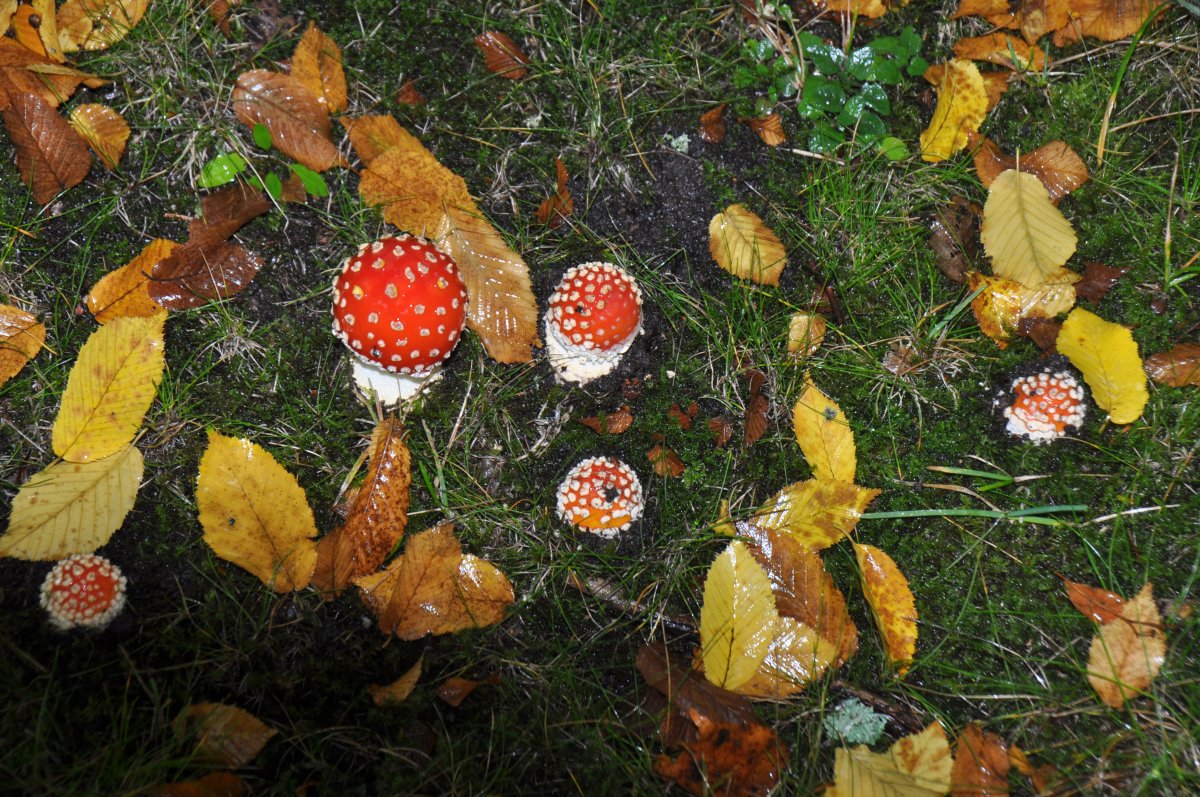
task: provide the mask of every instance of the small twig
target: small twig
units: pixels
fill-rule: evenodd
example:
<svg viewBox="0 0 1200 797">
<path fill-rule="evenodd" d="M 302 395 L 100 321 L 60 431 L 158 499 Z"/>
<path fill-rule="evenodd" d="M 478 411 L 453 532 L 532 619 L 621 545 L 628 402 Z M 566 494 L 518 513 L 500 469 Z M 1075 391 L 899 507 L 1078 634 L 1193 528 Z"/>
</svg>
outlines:
<svg viewBox="0 0 1200 797">
<path fill-rule="evenodd" d="M 793 154 L 833 163 L 840 166 L 845 166 L 846 162 L 842 159 L 797 148 L 791 148 L 784 150 Z"/>
<path fill-rule="evenodd" d="M 1095 524 L 1104 523 L 1119 517 L 1136 515 L 1167 510 L 1180 507 L 1180 504 L 1167 504 L 1169 505 L 1136 508 L 1095 518 L 1086 522 Z"/>
<path fill-rule="evenodd" d="M 637 616 L 645 614 L 651 610 L 642 601 L 628 597 L 611 581 L 593 576 L 582 579 L 573 571 L 569 571 L 567 581 L 569 585 L 583 594 L 595 597 L 603 603 L 628 615 Z M 660 620 L 662 624 L 674 630 L 693 633 L 697 630 L 696 622 L 689 617 L 658 615 L 656 619 Z"/>
<path fill-rule="evenodd" d="M 1115 133 L 1119 131 L 1146 123 L 1174 117 L 1187 115 L 1200 114 L 1200 108 L 1195 108 L 1166 113 L 1143 117 L 1139 119 L 1108 128 L 1110 133 Z"/>
</svg>

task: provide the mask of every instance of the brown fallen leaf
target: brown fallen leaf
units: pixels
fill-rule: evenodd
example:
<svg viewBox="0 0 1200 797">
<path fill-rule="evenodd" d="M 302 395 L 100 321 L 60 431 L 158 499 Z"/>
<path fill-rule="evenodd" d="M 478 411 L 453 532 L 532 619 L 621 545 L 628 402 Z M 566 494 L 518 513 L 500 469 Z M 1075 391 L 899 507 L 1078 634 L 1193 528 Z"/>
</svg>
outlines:
<svg viewBox="0 0 1200 797">
<path fill-rule="evenodd" d="M 189 242 L 222 241 L 227 239 L 248 222 L 270 210 L 271 203 L 263 192 L 241 182 L 236 182 L 203 197 L 201 201 L 201 214 L 189 222 Z"/>
<path fill-rule="evenodd" d="M 150 789 L 150 797 L 242 797 L 245 793 L 245 784 L 239 776 L 231 772 L 215 771 L 193 780 L 161 784 Z"/>
<path fill-rule="evenodd" d="M 728 104 L 722 103 L 701 115 L 699 126 L 699 136 L 703 141 L 714 144 L 722 142 L 726 135 L 726 127 L 723 114 Z"/>
<path fill-rule="evenodd" d="M 734 430 L 733 424 L 728 417 L 723 415 L 710 418 L 707 423 L 709 431 L 713 438 L 714 444 L 718 447 L 722 447 L 727 444 L 732 437 Z"/>
<path fill-rule="evenodd" d="M 91 51 L 104 49 L 120 41 L 140 22 L 148 7 L 150 0 L 68 0 L 59 8 L 57 20 L 60 41 L 69 40 L 70 44 L 64 44 L 64 49 L 74 48 Z"/>
<path fill-rule="evenodd" d="M 89 103 L 73 107 L 69 114 L 70 124 L 84 139 L 106 169 L 114 170 L 124 154 L 126 143 L 130 135 L 130 128 L 121 115 L 103 104 Z"/>
<path fill-rule="evenodd" d="M 760 439 L 765 432 L 768 424 L 769 401 L 763 389 L 766 383 L 766 375 L 758 369 L 749 369 L 742 374 L 747 379 L 749 393 L 746 403 L 744 425 L 743 448 L 748 448 Z"/>
<path fill-rule="evenodd" d="M 385 685 L 369 685 L 368 690 L 376 706 L 393 705 L 404 702 L 412 693 L 422 673 L 423 663 L 423 654 L 407 671 L 394 681 Z"/>
<path fill-rule="evenodd" d="M 45 204 L 51 201 L 57 194 L 82 182 L 91 168 L 91 156 L 84 141 L 65 119 L 56 112 L 55 107 L 36 94 L 21 92 L 9 96 L 9 104 L 0 112 L 16 154 L 16 163 L 22 178 L 31 189 L 35 202 Z"/>
<path fill-rule="evenodd" d="M 416 87 L 415 79 L 409 78 L 395 92 L 394 99 L 397 103 L 403 105 L 418 106 L 426 104 L 427 100 Z"/>
<path fill-rule="evenodd" d="M 993 26 L 1020 30 L 1026 42 L 1032 45 L 1048 32 L 1057 30 L 1067 24 L 1069 19 L 1069 0 L 960 0 L 960 6 L 949 19 L 956 19 L 966 16 L 984 16 Z"/>
<path fill-rule="evenodd" d="M 966 725 L 958 736 L 951 776 L 951 797 L 1005 797 L 1009 794 L 1008 777 L 1010 766 L 1008 751 L 1002 739 L 994 734 L 983 730 L 977 723 L 971 722 Z"/>
<path fill-rule="evenodd" d="M 757 718 L 749 701 L 743 696 L 712 684 L 697 670 L 691 668 L 687 658 L 673 655 L 663 642 L 642 645 L 636 656 L 636 666 L 648 685 L 672 702 L 673 713 L 686 723 L 685 713 L 694 711 L 720 722 L 739 725 L 755 722 Z M 668 714 L 664 719 L 664 737 L 672 737 L 675 733 L 668 733 L 666 727 L 672 718 Z"/>
<path fill-rule="evenodd" d="M 1036 794 L 1041 795 L 1048 795 L 1057 793 L 1055 787 L 1062 777 L 1054 767 L 1048 764 L 1035 766 L 1026 753 L 1018 746 L 1014 744 L 1009 747 L 1008 754 L 1010 765 L 1030 780 Z"/>
<path fill-rule="evenodd" d="M 1052 319 L 1037 317 L 1021 318 L 1016 327 L 1016 334 L 1030 339 L 1046 354 L 1053 354 L 1057 352 L 1057 340 L 1061 330 L 1062 322 Z"/>
<path fill-rule="evenodd" d="M 295 49 L 291 59 L 291 75 L 305 85 L 318 100 L 327 112 L 344 112 L 347 107 L 347 88 L 341 48 L 311 20 L 309 25 Z"/>
<path fill-rule="evenodd" d="M 513 39 L 503 32 L 487 31 L 475 37 L 474 42 L 484 55 L 486 69 L 504 78 L 517 80 L 525 77 L 529 71 L 526 67 L 531 61 Z"/>
<path fill-rule="evenodd" d="M 297 77 L 264 69 L 253 69 L 239 75 L 232 96 L 236 117 L 251 129 L 257 124 L 264 124 L 271 133 L 273 146 L 292 159 L 315 171 L 323 172 L 333 167 L 346 165 L 333 141 L 330 117 L 321 99 Z"/>
<path fill-rule="evenodd" d="M 1094 304 L 1100 303 L 1121 276 L 1129 271 L 1130 267 L 1118 268 L 1111 267 L 1101 263 L 1092 261 L 1085 264 L 1083 278 L 1075 285 L 1076 295 Z"/>
<path fill-rule="evenodd" d="M 787 138 L 780 115 L 775 112 L 762 117 L 743 119 L 767 146 L 776 147 L 786 142 Z"/>
<path fill-rule="evenodd" d="M 778 782 L 789 755 L 788 749 L 771 728 L 757 722 L 728 723 L 713 719 L 694 709 L 687 709 L 686 716 L 697 729 L 697 738 L 673 759 L 667 754 L 658 755 L 654 763 L 654 773 L 674 783 L 688 793 L 698 797 L 718 793 L 726 797 L 748 797 L 768 794 Z M 720 784 L 719 792 L 712 791 L 712 784 Z"/>
<path fill-rule="evenodd" d="M 242 0 L 211 0 L 208 4 L 207 10 L 211 19 L 227 41 L 233 41 L 233 32 L 229 18 L 233 8 L 240 4 Z"/>
<path fill-rule="evenodd" d="M 268 726 L 252 714 L 238 707 L 219 703 L 197 703 L 189 706 L 179 718 L 177 729 L 180 733 L 190 733 L 196 736 L 195 761 L 230 768 L 244 767 L 253 761 L 277 731 Z"/>
<path fill-rule="evenodd" d="M 37 355 L 45 342 L 46 328 L 35 316 L 19 308 L 5 304 L 0 304 L 0 385 L 5 383 L 23 369 L 26 363 Z"/>
<path fill-rule="evenodd" d="M 1165 9 L 1155 0 L 1069 0 L 1070 20 L 1054 33 L 1053 42 L 1056 47 L 1062 47 L 1087 37 L 1108 41 L 1117 41 L 1135 33 L 1150 16 L 1157 11 L 1160 15 Z"/>
<path fill-rule="evenodd" d="M 951 281 L 961 284 L 965 281 L 967 272 L 977 270 L 978 229 L 982 207 L 956 194 L 948 203 L 939 208 L 930 224 L 932 232 L 928 243 L 937 257 L 938 269 Z"/>
<path fill-rule="evenodd" d="M 436 693 L 441 700 L 454 707 L 458 707 L 480 686 L 500 684 L 501 680 L 499 674 L 493 674 L 486 679 L 479 681 L 458 677 L 450 677 L 437 688 Z"/>
<path fill-rule="evenodd" d="M 682 476 L 685 470 L 686 466 L 675 451 L 666 446 L 661 442 L 657 442 L 647 453 L 647 458 L 653 465 L 654 470 L 658 475 L 670 478 L 678 478 Z M 661 434 L 655 436 L 661 438 Z"/>
<path fill-rule="evenodd" d="M 13 96 L 23 93 L 35 94 L 52 107 L 57 108 L 63 100 L 71 96 L 79 85 L 93 77 L 77 70 L 62 67 L 43 55 L 39 55 L 22 46 L 13 38 L 0 36 L 0 111 L 9 104 Z"/>
<path fill-rule="evenodd" d="M 631 407 L 627 405 L 623 405 L 618 409 L 612 412 L 578 419 L 578 422 L 586 426 L 599 434 L 621 434 L 629 429 L 634 419 Z"/>
<path fill-rule="evenodd" d="M 1062 141 L 1052 141 L 1029 153 L 1021 155 L 1019 164 L 1021 171 L 1033 174 L 1045 185 L 1051 202 L 1056 205 L 1062 198 L 1087 182 L 1089 178 L 1088 169 L 1084 163 L 1069 145 Z M 971 146 L 979 148 L 974 157 L 976 173 L 984 187 L 990 188 L 995 179 L 1006 170 L 1018 168 L 1018 160 L 1000 150 L 996 144 L 986 137 L 970 133 Z"/>
<path fill-rule="evenodd" d="M 1006 33 L 993 33 L 980 36 L 961 39 L 954 46 L 955 57 L 979 61 L 983 61 L 1021 71 L 1043 71 L 1047 64 L 1046 52 L 1036 45 L 1031 45 Z"/>
<path fill-rule="evenodd" d="M 679 403 L 673 403 L 668 411 L 669 416 L 675 420 L 683 431 L 688 431 L 699 410 L 699 406 L 694 402 L 690 402 L 686 410 L 680 407 Z"/>
<path fill-rule="evenodd" d="M 1113 708 L 1121 708 L 1126 702 L 1147 690 L 1164 663 L 1167 647 L 1161 617 L 1153 597 L 1151 584 L 1147 583 L 1136 596 L 1125 602 L 1119 617 L 1100 627 L 1090 646 L 1087 679 L 1104 703 Z"/>
<path fill-rule="evenodd" d="M 1200 344 L 1192 343 L 1176 344 L 1168 351 L 1151 355 L 1143 361 L 1144 370 L 1153 381 L 1173 387 L 1200 386 Z"/>
<path fill-rule="evenodd" d="M 1086 617 L 1100 625 L 1104 625 L 1120 617 L 1125 601 L 1121 596 L 1100 588 L 1072 581 L 1060 575 L 1064 583 L 1068 598 L 1076 609 Z"/>
<path fill-rule="evenodd" d="M 539 222 L 553 229 L 561 226 L 574 209 L 574 202 L 573 197 L 567 186 L 568 174 L 561 158 L 556 157 L 555 161 L 556 175 L 556 191 L 545 199 L 540 205 L 535 214 Z"/>
</svg>

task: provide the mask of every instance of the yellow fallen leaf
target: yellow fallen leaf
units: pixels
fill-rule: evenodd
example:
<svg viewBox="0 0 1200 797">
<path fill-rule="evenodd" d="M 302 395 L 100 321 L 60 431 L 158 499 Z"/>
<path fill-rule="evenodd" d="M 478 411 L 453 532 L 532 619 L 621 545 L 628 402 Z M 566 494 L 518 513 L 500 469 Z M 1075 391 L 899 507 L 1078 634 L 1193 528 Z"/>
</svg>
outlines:
<svg viewBox="0 0 1200 797">
<path fill-rule="evenodd" d="M 982 331 L 1003 349 L 1014 336 L 1022 319 L 1051 318 L 1072 308 L 1076 299 L 1074 283 L 1080 281 L 1080 276 L 1065 269 L 1059 269 L 1050 274 L 1039 288 L 1031 289 L 1014 280 L 984 275 L 977 272 L 968 272 L 968 286 L 972 292 L 982 286 L 984 290 L 972 300 L 971 306 Z"/>
<path fill-rule="evenodd" d="M 984 209 L 980 235 L 985 251 L 992 258 L 994 275 L 1018 281 L 1030 289 L 1039 289 L 1049 276 L 1057 272 L 1075 252 L 1077 240 L 1070 223 L 1051 202 L 1045 185 L 1034 175 L 1010 169 L 1001 173 L 992 183 Z"/>
<path fill-rule="evenodd" d="M 44 344 L 46 331 L 44 324 L 38 322 L 35 316 L 11 305 L 0 304 L 0 386 L 18 373 L 28 361 L 35 357 Z"/>
<path fill-rule="evenodd" d="M 1041 71 L 1046 68 L 1047 58 L 1045 51 L 1005 33 L 992 33 L 980 36 L 961 39 L 954 46 L 955 57 L 977 61 L 984 61 L 1022 71 L 1026 70 Z"/>
<path fill-rule="evenodd" d="M 189 706 L 183 714 L 181 724 L 183 728 L 193 733 L 197 738 L 194 757 L 197 762 L 232 768 L 244 767 L 252 762 L 267 743 L 278 732 L 247 711 L 236 706 L 218 703 L 197 703 Z"/>
<path fill-rule="evenodd" d="M 920 137 L 922 159 L 928 162 L 936 162 L 947 159 L 966 146 L 968 131 L 977 132 L 986 115 L 988 107 L 988 97 L 983 78 L 974 62 L 956 58 L 945 64 L 936 87 L 938 97 L 937 104 L 929 125 Z"/>
<path fill-rule="evenodd" d="M 422 673 L 423 665 L 423 654 L 407 671 L 394 681 L 385 685 L 370 685 L 368 689 L 375 704 L 379 706 L 400 704 L 405 701 L 412 693 Z"/>
<path fill-rule="evenodd" d="M 743 542 L 734 540 L 716 559 L 706 576 L 700 620 L 700 635 L 705 678 L 717 686 L 732 690 L 751 680 L 764 660 L 775 637 L 778 618 L 770 580 Z"/>
<path fill-rule="evenodd" d="M 834 785 L 825 791 L 825 797 L 939 797 L 948 793 L 951 787 L 952 757 L 948 740 L 940 723 L 935 722 L 922 732 L 901 738 L 885 753 L 874 753 L 863 744 L 850 749 L 840 748 L 835 752 Z"/>
<path fill-rule="evenodd" d="M 824 316 L 816 313 L 797 313 L 790 319 L 787 346 L 788 354 L 794 358 L 801 359 L 812 356 L 819 348 L 824 340 L 827 327 L 827 322 Z"/>
<path fill-rule="evenodd" d="M 391 149 L 418 151 L 424 149 L 419 140 L 405 129 L 394 117 L 382 115 L 363 115 L 356 117 L 339 117 L 339 121 L 345 126 L 352 146 L 364 166 L 370 166 L 376 157 Z"/>
<path fill-rule="evenodd" d="M 8 31 L 10 22 L 18 7 L 18 0 L 0 0 L 0 31 Z"/>
<path fill-rule="evenodd" d="M 804 391 L 793 409 L 794 428 L 797 441 L 816 479 L 832 480 L 853 483 L 856 471 L 856 448 L 853 433 L 849 426 L 847 418 L 838 405 L 815 386 L 810 375 L 806 374 Z"/>
<path fill-rule="evenodd" d="M 150 296 L 148 289 L 149 279 L 155 265 L 164 260 L 180 245 L 175 242 L 165 239 L 153 239 L 138 255 L 125 265 L 106 274 L 89 292 L 86 298 L 86 304 L 98 322 L 104 325 L 119 317 L 144 317 L 157 315 L 165 309 Z"/>
<path fill-rule="evenodd" d="M 885 651 L 890 662 L 897 667 L 898 674 L 902 676 L 907 672 L 914 657 L 918 637 L 917 614 L 914 597 L 904 576 L 890 556 L 880 549 L 871 545 L 855 544 L 855 552 L 859 567 L 863 590 L 881 635 Z"/>
<path fill-rule="evenodd" d="M 108 456 L 122 449 L 133 440 L 155 396 L 165 365 L 163 334 L 166 312 L 154 316 L 117 319 L 95 331 L 81 349 L 75 365 L 71 371 L 61 405 L 52 430 L 52 447 L 57 455 L 71 462 L 87 462 Z"/>
<path fill-rule="evenodd" d="M 143 471 L 143 457 L 136 447 L 131 445 L 111 456 L 81 464 L 60 460 L 29 478 L 14 497 L 7 531 L 0 539 L 0 555 L 29 560 L 58 560 L 77 553 L 90 553 L 106 543 L 121 525 L 134 504 Z"/>
<path fill-rule="evenodd" d="M 1148 400 L 1147 379 L 1136 343 L 1127 327 L 1107 321 L 1082 308 L 1074 308 L 1064 322 L 1057 339 L 1056 347 L 1083 375 L 1098 406 L 1108 412 L 1113 423 L 1122 424 L 1132 423 L 1141 416 Z"/>
<path fill-rule="evenodd" d="M 19 6 L 12 20 L 14 34 L 19 41 L 30 49 L 60 64 L 65 62 L 66 58 L 60 44 L 55 15 L 55 0 L 29 0 L 29 4 Z"/>
<path fill-rule="evenodd" d="M 345 111 L 347 107 L 347 89 L 341 48 L 311 21 L 293 53 L 291 61 L 291 75 L 295 77 L 311 91 L 329 112 Z"/>
<path fill-rule="evenodd" d="M 105 105 L 96 103 L 89 103 L 73 107 L 69 114 L 70 124 L 83 138 L 107 170 L 114 170 L 123 156 L 130 131 L 128 124 L 119 113 Z"/>
<path fill-rule="evenodd" d="M 880 17 L 887 13 L 890 7 L 897 7 L 906 5 L 908 1 L 886 3 L 882 0 L 828 0 L 823 8 L 832 14 L 839 14 L 847 17 L 855 16 L 873 19 Z"/>
<path fill-rule="evenodd" d="M 1119 617 L 1101 626 L 1090 646 L 1087 678 L 1105 705 L 1118 708 L 1147 689 L 1160 670 L 1166 656 L 1166 639 L 1161 617 L 1153 597 L 1151 584 L 1147 583 L 1135 597 L 1125 601 Z"/>
<path fill-rule="evenodd" d="M 197 484 L 196 501 L 205 541 L 218 556 L 250 572 L 269 587 L 279 592 L 303 589 L 308 584 L 316 564 L 316 524 L 303 490 L 293 477 L 263 448 L 247 440 L 228 437 L 209 430 L 208 445 L 201 459 Z"/>
<path fill-rule="evenodd" d="M 504 574 L 492 564 L 471 554 L 464 554 L 450 523 L 410 536 L 403 554 L 392 562 L 385 571 L 356 579 L 367 605 L 377 617 L 382 630 L 406 640 L 420 639 L 429 634 L 438 635 L 495 624 L 501 621 L 514 601 L 512 585 Z"/>
<path fill-rule="evenodd" d="M 730 690 L 750 697 L 772 699 L 784 699 L 803 690 L 813 681 L 821 677 L 838 656 L 838 648 L 820 636 L 814 629 L 791 617 L 779 616 L 776 623 L 774 637 L 760 666 L 749 680 Z"/>
<path fill-rule="evenodd" d="M 122 40 L 141 20 L 151 0 L 68 0 L 59 9 L 57 15 L 60 42 L 68 52 L 79 49 L 88 50 L 102 50 Z"/>
<path fill-rule="evenodd" d="M 761 512 L 754 517 L 754 523 L 764 528 L 784 531 L 792 535 L 800 542 L 816 550 L 828 547 L 842 540 L 856 525 L 867 505 L 881 492 L 877 489 L 861 487 L 851 482 L 822 479 L 811 479 L 790 485 L 779 491 Z"/>
<path fill-rule="evenodd" d="M 714 216 L 709 225 L 710 240 L 709 245 L 711 255 L 720 267 L 734 276 L 762 284 L 777 286 L 782 272 L 787 263 L 785 248 L 773 231 L 765 225 L 761 218 L 740 204 L 733 204 Z"/>
</svg>

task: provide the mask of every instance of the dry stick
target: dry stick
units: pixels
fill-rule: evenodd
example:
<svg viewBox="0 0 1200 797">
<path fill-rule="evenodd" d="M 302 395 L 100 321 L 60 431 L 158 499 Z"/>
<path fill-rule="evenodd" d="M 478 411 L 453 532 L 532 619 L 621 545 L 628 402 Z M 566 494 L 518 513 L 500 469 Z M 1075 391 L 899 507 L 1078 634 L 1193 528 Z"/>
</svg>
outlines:
<svg viewBox="0 0 1200 797">
<path fill-rule="evenodd" d="M 574 571 L 569 571 L 567 583 L 581 593 L 598 598 L 601 602 L 623 613 L 635 616 L 644 615 L 649 608 L 640 600 L 627 597 L 612 581 L 593 576 L 581 579 Z M 675 630 L 694 633 L 698 630 L 695 623 L 690 617 L 659 615 L 662 624 Z"/>
</svg>

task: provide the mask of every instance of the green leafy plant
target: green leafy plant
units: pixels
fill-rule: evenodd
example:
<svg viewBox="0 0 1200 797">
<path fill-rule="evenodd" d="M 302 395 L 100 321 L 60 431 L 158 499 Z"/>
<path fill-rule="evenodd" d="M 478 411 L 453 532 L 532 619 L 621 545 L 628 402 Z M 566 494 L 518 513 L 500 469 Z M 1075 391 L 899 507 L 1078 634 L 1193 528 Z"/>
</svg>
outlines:
<svg viewBox="0 0 1200 797">
<path fill-rule="evenodd" d="M 197 183 L 200 188 L 215 188 L 229 183 L 251 168 L 245 158 L 234 152 L 224 152 L 216 156 L 204 165 Z M 328 196 L 330 190 L 321 174 L 301 164 L 292 162 L 288 164 L 288 169 L 295 174 L 309 195 L 320 197 Z M 261 175 L 256 171 L 246 180 L 249 184 L 266 192 L 277 201 L 282 198 L 283 180 L 273 171 Z M 252 137 L 256 145 L 267 153 L 274 148 L 269 128 L 260 123 L 255 125 L 252 131 Z"/>
</svg>

